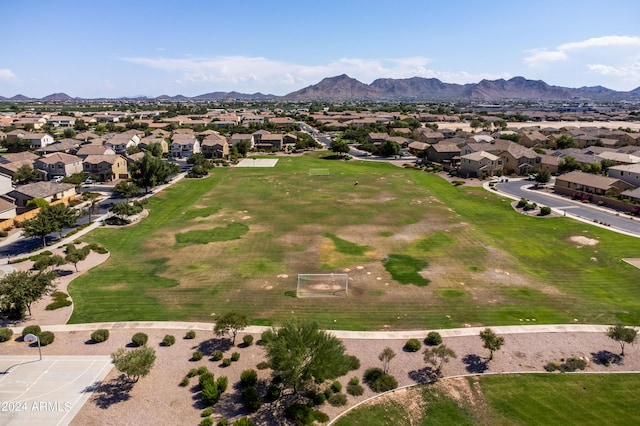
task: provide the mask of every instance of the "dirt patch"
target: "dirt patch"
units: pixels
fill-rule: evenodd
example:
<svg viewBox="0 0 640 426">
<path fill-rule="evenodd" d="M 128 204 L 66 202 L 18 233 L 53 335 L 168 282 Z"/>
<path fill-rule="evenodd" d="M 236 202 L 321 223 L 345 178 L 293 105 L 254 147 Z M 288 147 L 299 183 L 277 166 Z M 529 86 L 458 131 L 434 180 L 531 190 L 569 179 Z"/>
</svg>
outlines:
<svg viewBox="0 0 640 426">
<path fill-rule="evenodd" d="M 583 236 L 572 236 L 567 239 L 571 242 L 579 246 L 594 246 L 598 244 L 600 242 L 596 239 L 594 239 Z"/>
</svg>

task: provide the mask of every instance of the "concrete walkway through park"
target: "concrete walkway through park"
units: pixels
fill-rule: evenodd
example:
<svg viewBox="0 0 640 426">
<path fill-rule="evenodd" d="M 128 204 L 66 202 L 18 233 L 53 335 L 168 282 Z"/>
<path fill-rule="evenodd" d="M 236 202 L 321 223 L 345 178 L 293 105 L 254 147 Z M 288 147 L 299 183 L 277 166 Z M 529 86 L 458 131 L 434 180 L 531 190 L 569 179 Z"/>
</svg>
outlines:
<svg viewBox="0 0 640 426">
<path fill-rule="evenodd" d="M 46 325 L 47 330 L 55 333 L 62 332 L 68 332 L 91 331 L 102 328 L 111 330 L 124 329 L 156 329 L 177 330 L 212 331 L 214 323 L 192 322 L 139 322 L 92 323 L 80 324 Z M 361 331 L 329 330 L 334 336 L 345 339 L 396 340 L 394 339 L 424 338 L 429 331 L 438 331 L 444 337 L 474 336 L 487 327 L 468 327 L 466 328 L 430 330 L 394 331 Z M 494 326 L 490 328 L 497 334 L 550 333 L 604 333 L 611 326 L 605 325 L 575 324 L 537 324 L 535 325 Z M 244 333 L 259 334 L 272 327 L 260 326 L 250 326 L 243 329 Z M 22 327 L 12 328 L 15 334 L 21 333 Z"/>
</svg>

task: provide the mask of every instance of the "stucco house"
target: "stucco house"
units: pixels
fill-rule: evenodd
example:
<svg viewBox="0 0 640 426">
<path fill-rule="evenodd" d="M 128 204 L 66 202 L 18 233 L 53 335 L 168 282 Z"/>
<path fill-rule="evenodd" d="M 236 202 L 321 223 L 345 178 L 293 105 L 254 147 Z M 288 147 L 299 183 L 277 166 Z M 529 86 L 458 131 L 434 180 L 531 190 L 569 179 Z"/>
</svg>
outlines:
<svg viewBox="0 0 640 426">
<path fill-rule="evenodd" d="M 502 172 L 503 168 L 502 159 L 496 155 L 483 151 L 480 151 L 461 156 L 460 161 L 459 175 L 466 177 L 494 176 Z"/>
<path fill-rule="evenodd" d="M 555 181 L 555 191 L 563 195 L 574 196 L 581 193 L 599 195 L 616 195 L 633 188 L 634 186 L 622 180 L 578 171 L 573 171 L 557 177 Z"/>
<path fill-rule="evenodd" d="M 17 186 L 15 189 L 8 193 L 8 196 L 13 198 L 17 207 L 25 207 L 28 201 L 37 198 L 43 199 L 50 203 L 54 201 L 59 200 L 76 195 L 75 185 L 73 184 L 59 183 L 47 181 L 38 182 Z"/>
<path fill-rule="evenodd" d="M 82 173 L 83 169 L 82 159 L 76 156 L 64 153 L 55 153 L 43 156 L 35 161 L 35 168 L 42 171 L 46 180 L 49 180 L 55 177 L 60 177 L 70 176 L 78 173 Z"/>
<path fill-rule="evenodd" d="M 115 155 L 88 155 L 83 161 L 83 171 L 88 174 L 97 176 L 98 180 L 103 181 L 110 181 L 114 179 L 124 179 L 128 178 L 127 163 L 125 158 L 117 154 Z"/>
</svg>

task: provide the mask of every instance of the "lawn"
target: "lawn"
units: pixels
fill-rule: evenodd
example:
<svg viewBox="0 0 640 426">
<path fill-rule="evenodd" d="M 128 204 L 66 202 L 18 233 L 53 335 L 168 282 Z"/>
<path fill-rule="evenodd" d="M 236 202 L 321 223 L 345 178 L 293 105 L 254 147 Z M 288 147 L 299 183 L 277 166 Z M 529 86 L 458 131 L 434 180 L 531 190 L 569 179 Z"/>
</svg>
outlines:
<svg viewBox="0 0 640 426">
<path fill-rule="evenodd" d="M 472 392 L 473 400 L 460 404 L 441 389 L 448 387 L 445 380 L 436 386 L 425 385 L 415 391 L 421 392 L 423 412 L 406 412 L 405 405 L 395 400 L 394 396 L 377 404 L 357 408 L 336 422 L 336 426 L 347 426 L 373 424 L 383 417 L 386 424 L 403 425 L 417 424 L 430 425 L 461 425 L 465 424 L 510 425 L 577 425 L 640 424 L 640 410 L 638 406 L 636 390 L 640 383 L 640 374 L 527 374 L 523 375 L 506 375 L 469 378 L 469 386 L 473 386 L 472 382 L 479 382 L 479 390 Z"/>
<path fill-rule="evenodd" d="M 280 156 L 276 168 L 216 168 L 209 178 L 182 181 L 148 201 L 149 215 L 141 223 L 122 229 L 100 228 L 84 239 L 99 243 L 112 252 L 107 262 L 75 280 L 68 289 L 75 304 L 71 322 L 146 320 L 212 320 L 218 312 L 237 311 L 249 315 L 256 324 L 275 324 L 294 315 L 316 319 L 321 327 L 362 330 L 447 328 L 471 325 L 497 325 L 534 321 L 540 323 L 585 323 L 640 322 L 640 271 L 619 259 L 640 256 L 640 240 L 560 217 L 543 219 L 520 215 L 511 208 L 511 201 L 479 188 L 452 185 L 437 175 L 375 162 L 324 160 L 318 153 L 301 157 Z M 349 298 L 294 299 L 297 273 L 332 273 L 349 273 Z M 584 236 L 598 241 L 597 245 L 580 247 L 568 239 L 573 236 Z M 329 168 L 330 176 L 308 176 L 310 168 Z"/>
</svg>

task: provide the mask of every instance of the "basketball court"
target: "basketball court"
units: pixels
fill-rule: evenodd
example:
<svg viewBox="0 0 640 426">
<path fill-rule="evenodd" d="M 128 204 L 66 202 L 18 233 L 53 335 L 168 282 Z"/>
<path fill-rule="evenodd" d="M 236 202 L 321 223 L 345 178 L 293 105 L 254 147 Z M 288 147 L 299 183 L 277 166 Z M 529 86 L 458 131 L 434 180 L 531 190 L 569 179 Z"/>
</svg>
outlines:
<svg viewBox="0 0 640 426">
<path fill-rule="evenodd" d="M 273 159 L 251 158 L 247 158 L 240 161 L 235 167 L 259 167 L 263 168 L 270 167 L 275 167 L 279 159 Z"/>
<path fill-rule="evenodd" d="M 0 356 L 0 425 L 67 425 L 80 410 L 98 385 L 113 367 L 109 356 L 47 356 L 39 360 L 37 352 L 32 356 Z"/>
</svg>

